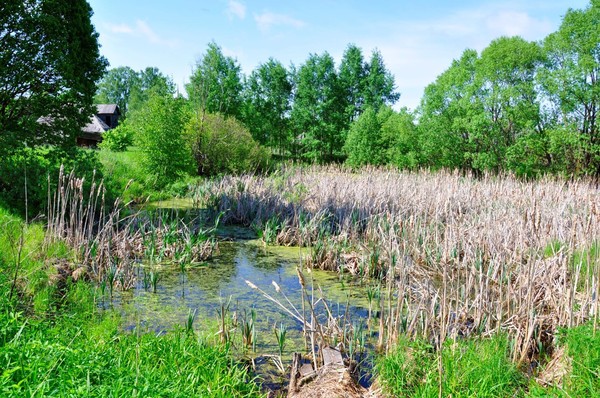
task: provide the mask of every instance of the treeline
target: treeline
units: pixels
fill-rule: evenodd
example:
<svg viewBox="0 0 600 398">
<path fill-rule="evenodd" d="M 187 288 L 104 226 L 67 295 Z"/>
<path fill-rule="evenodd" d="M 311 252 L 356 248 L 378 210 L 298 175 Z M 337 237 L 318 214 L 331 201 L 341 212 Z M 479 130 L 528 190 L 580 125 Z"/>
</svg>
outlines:
<svg viewBox="0 0 600 398">
<path fill-rule="evenodd" d="M 186 89 L 187 99 L 179 98 L 190 111 L 184 124 L 190 125 L 189 119 L 196 116 L 196 123 L 207 115 L 220 115 L 224 119 L 236 119 L 250 132 L 252 139 L 275 155 L 287 159 L 298 159 L 321 163 L 345 160 L 344 146 L 349 128 L 366 109 L 376 109 L 393 104 L 399 97 L 394 86 L 394 78 L 386 68 L 380 52 L 375 49 L 367 62 L 361 49 L 354 45 L 349 45 L 338 68 L 330 54 L 311 54 L 303 66 L 286 68 L 278 61 L 271 59 L 260 65 L 248 76 L 243 76 L 240 65 L 232 58 L 224 55 L 220 47 L 213 41 L 197 63 Z M 141 87 L 140 83 L 146 79 L 148 69 L 138 72 L 126 67 L 118 67 L 109 71 L 100 83 L 96 102 L 116 102 L 125 113 L 130 130 L 134 135 L 145 130 L 140 121 L 139 112 L 144 113 L 144 109 L 135 110 L 139 102 L 133 96 L 154 95 L 151 87 Z M 160 85 L 173 88 L 166 77 L 162 76 Z M 202 175 L 206 167 L 200 167 Z"/>
<path fill-rule="evenodd" d="M 392 75 L 385 66 L 381 53 L 375 50 L 367 61 L 361 49 L 354 45 L 348 46 L 338 67 L 329 53 L 310 55 L 300 67 L 286 67 L 274 58 L 262 63 L 248 76 L 244 76 L 236 60 L 224 55 L 216 43 L 210 43 L 206 52 L 198 61 L 186 89 L 187 101 L 196 114 L 217 114 L 238 120 L 250 133 L 253 139 L 279 157 L 321 163 L 344 161 L 353 166 L 390 164 L 405 168 L 457 168 L 472 171 L 512 171 L 521 176 L 535 176 L 545 173 L 600 176 L 600 139 L 597 120 L 600 103 L 599 75 L 600 67 L 600 1 L 594 0 L 586 9 L 567 11 L 559 29 L 540 42 L 529 42 L 519 37 L 502 37 L 495 40 L 479 54 L 473 50 L 467 50 L 426 89 L 419 107 L 413 112 L 406 109 L 396 111 L 391 108 L 399 98 Z M 126 66 L 110 70 L 100 84 L 97 99 L 103 102 L 116 102 L 129 113 L 135 105 L 131 95 L 145 79 L 146 71 L 136 73 Z"/>
</svg>

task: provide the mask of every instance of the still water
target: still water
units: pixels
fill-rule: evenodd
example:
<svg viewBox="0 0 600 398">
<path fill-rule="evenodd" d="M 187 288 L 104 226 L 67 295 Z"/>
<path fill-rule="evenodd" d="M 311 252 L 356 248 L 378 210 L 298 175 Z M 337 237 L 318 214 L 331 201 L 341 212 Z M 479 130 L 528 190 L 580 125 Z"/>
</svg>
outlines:
<svg viewBox="0 0 600 398">
<path fill-rule="evenodd" d="M 251 311 L 255 312 L 256 341 L 254 350 L 242 350 L 247 354 L 251 351 L 254 356 L 279 353 L 274 329 L 282 323 L 288 332 L 283 357 L 291 358 L 292 351 L 303 351 L 304 345 L 301 323 L 289 315 L 275 303 L 256 290 L 249 287 L 246 281 L 251 282 L 288 308 L 295 307 L 302 313 L 302 291 L 296 269 L 303 266 L 303 258 L 309 254 L 308 249 L 266 246 L 258 239 L 237 239 L 232 241 L 219 241 L 219 253 L 211 260 L 199 265 L 186 266 L 184 273 L 179 266 L 171 264 L 153 265 L 140 265 L 137 285 L 130 291 L 118 294 L 111 299 L 105 298 L 103 307 L 117 309 L 122 315 L 125 329 L 131 330 L 135 328 L 160 333 L 185 324 L 190 313 L 196 313 L 194 328 L 206 332 L 218 332 L 219 313 L 223 307 L 227 308 L 225 317 L 234 338 L 241 333 L 240 320 L 244 318 L 249 319 Z M 307 284 L 306 295 L 314 295 L 315 302 L 323 296 L 333 316 L 355 325 L 367 321 L 369 304 L 366 291 L 368 287 L 349 277 L 342 277 L 337 273 L 315 270 L 308 273 L 305 268 L 304 273 Z M 151 270 L 159 275 L 156 291 L 143 285 L 143 273 Z M 318 317 L 325 323 L 326 310 L 322 300 L 314 306 Z M 279 286 L 281 291 L 277 293 L 273 281 Z"/>
</svg>

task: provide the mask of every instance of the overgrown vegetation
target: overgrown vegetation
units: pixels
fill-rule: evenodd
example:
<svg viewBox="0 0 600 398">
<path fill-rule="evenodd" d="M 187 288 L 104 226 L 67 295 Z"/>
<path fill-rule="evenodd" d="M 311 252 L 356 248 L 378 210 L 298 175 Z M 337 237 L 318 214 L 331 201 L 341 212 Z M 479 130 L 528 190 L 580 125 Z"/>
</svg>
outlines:
<svg viewBox="0 0 600 398">
<path fill-rule="evenodd" d="M 115 314 L 98 312 L 95 299 L 97 288 L 83 281 L 80 275 L 65 272 L 65 267 L 71 267 L 79 254 L 62 240 L 48 242 L 45 229 L 41 224 L 27 224 L 0 207 L 0 369 L 0 390 L 3 397 L 33 396 L 129 396 L 140 395 L 185 397 L 195 395 L 216 397 L 247 396 L 259 396 L 258 386 L 253 382 L 247 369 L 231 360 L 227 347 L 210 341 L 193 331 L 174 331 L 161 336 L 141 329 L 126 334 L 119 329 L 120 320 Z"/>
<path fill-rule="evenodd" d="M 596 302 L 600 265 L 596 249 L 600 214 L 594 185 L 582 182 L 570 184 L 550 179 L 529 183 L 510 177 L 487 177 L 480 179 L 445 173 L 408 173 L 371 169 L 358 174 L 332 167 L 284 170 L 271 177 L 227 177 L 199 186 L 198 200 L 224 212 L 223 221 L 254 226 L 272 243 L 311 246 L 306 265 L 380 281 L 383 307 L 379 308 L 380 323 L 371 332 L 378 332 L 380 348 L 392 347 L 402 336 L 428 342 L 437 353 L 447 351 L 448 342 L 463 338 L 507 334 L 510 342 L 509 360 L 523 368 L 546 362 L 552 354 L 558 329 L 597 321 L 600 309 Z"/>
</svg>

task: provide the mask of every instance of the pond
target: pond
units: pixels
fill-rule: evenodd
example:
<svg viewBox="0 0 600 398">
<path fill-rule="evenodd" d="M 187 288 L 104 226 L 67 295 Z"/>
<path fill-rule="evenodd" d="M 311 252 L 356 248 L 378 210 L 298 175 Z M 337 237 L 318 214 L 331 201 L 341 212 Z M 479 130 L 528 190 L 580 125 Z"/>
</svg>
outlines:
<svg viewBox="0 0 600 398">
<path fill-rule="evenodd" d="M 187 266 L 183 272 L 179 266 L 171 264 L 153 265 L 139 265 L 136 285 L 132 290 L 115 294 L 112 299 L 106 298 L 103 303 L 103 307 L 115 309 L 121 313 L 126 331 L 136 329 L 161 333 L 179 326 L 184 327 L 191 313 L 195 313 L 194 330 L 217 332 L 223 309 L 233 343 L 234 353 L 240 357 L 252 358 L 259 374 L 266 379 L 277 373 L 269 364 L 269 356 L 280 353 L 274 329 L 285 328 L 286 336 L 282 359 L 284 366 L 290 363 L 293 351 L 306 352 L 301 323 L 256 289 L 250 288 L 247 280 L 290 309 L 294 307 L 302 314 L 302 290 L 296 268 L 303 269 L 303 259 L 310 249 L 266 246 L 262 241 L 252 237 L 252 231 L 240 228 L 219 231 L 227 239 L 219 241 L 219 252 L 213 259 L 199 265 Z M 368 289 L 373 288 L 348 276 L 343 277 L 336 273 L 316 270 L 309 272 L 304 268 L 307 297 L 314 294 L 315 312 L 321 321 L 327 323 L 327 310 L 342 323 L 357 326 L 366 331 L 366 324 L 369 313 Z M 255 340 L 252 348 L 241 345 L 242 320 L 250 320 L 252 311 L 254 315 Z M 155 291 L 143 282 L 143 274 L 151 270 L 159 276 Z M 370 366 L 366 364 L 362 382 L 367 383 Z M 276 291 L 275 284 L 279 287 L 280 291 Z"/>
</svg>

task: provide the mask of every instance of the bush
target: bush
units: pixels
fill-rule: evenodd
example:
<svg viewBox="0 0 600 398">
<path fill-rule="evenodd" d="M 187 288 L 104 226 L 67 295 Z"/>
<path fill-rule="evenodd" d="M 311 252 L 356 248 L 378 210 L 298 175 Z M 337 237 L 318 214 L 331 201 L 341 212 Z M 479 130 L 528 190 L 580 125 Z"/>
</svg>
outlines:
<svg viewBox="0 0 600 398">
<path fill-rule="evenodd" d="M 133 136 L 129 128 L 126 124 L 122 124 L 113 129 L 107 131 L 102 135 L 103 139 L 99 146 L 100 148 L 109 150 L 117 152 L 125 151 L 128 146 L 132 145 L 133 141 Z"/>
<path fill-rule="evenodd" d="M 265 169 L 269 160 L 268 152 L 255 141 L 248 130 L 238 121 L 232 117 L 226 118 L 219 114 L 194 115 L 186 127 L 187 135 L 197 167 L 198 174 L 208 176 L 224 173 L 232 173 L 253 172 Z"/>
<path fill-rule="evenodd" d="M 156 179 L 156 188 L 161 188 L 187 174 L 191 170 L 192 162 L 191 154 L 183 136 L 183 129 L 187 116 L 184 99 L 155 94 L 153 94 L 141 110 L 130 117 L 134 120 L 129 127 L 136 130 L 136 139 L 142 153 L 142 166 L 148 174 L 154 175 Z"/>
</svg>

